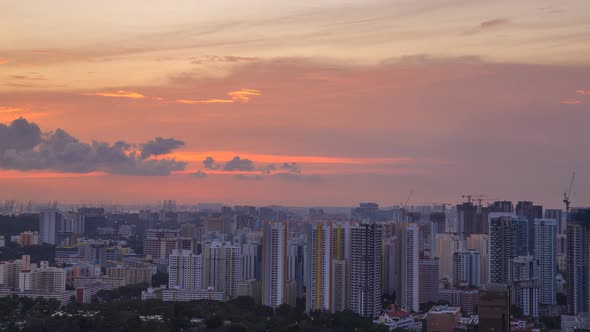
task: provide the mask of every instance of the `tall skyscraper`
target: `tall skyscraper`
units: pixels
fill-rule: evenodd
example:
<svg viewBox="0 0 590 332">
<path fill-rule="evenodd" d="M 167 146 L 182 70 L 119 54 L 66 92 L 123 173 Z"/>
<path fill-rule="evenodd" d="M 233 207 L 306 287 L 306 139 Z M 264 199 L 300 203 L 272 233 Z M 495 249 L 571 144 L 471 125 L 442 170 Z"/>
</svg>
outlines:
<svg viewBox="0 0 590 332">
<path fill-rule="evenodd" d="M 307 256 L 305 262 L 307 265 L 306 272 L 306 311 L 331 310 L 331 298 L 332 256 L 333 249 L 332 246 L 332 227 L 331 223 L 317 222 L 311 222 L 306 225 L 307 251 Z"/>
<path fill-rule="evenodd" d="M 584 209 L 572 209 L 568 217 L 567 230 L 567 285 L 567 300 L 568 310 L 571 315 L 576 315 L 590 312 L 589 300 L 590 296 L 590 279 L 590 255 L 590 208 Z"/>
<path fill-rule="evenodd" d="M 61 219 L 61 215 L 57 209 L 50 208 L 41 211 L 40 215 L 39 232 L 39 240 L 40 244 L 45 243 L 55 245 L 57 240 L 57 234 L 58 224 Z"/>
<path fill-rule="evenodd" d="M 511 273 L 511 303 L 522 309 L 523 315 L 527 316 L 538 317 L 539 293 L 539 270 L 538 261 L 531 256 L 519 256 L 512 259 L 510 271 Z"/>
<path fill-rule="evenodd" d="M 557 294 L 556 277 L 557 273 L 556 268 L 557 263 L 556 256 L 557 222 L 553 219 L 535 219 L 535 235 L 534 258 L 539 262 L 540 278 L 540 282 L 539 286 L 540 290 L 539 304 L 556 304 L 556 292 Z"/>
<path fill-rule="evenodd" d="M 306 284 L 305 281 L 305 267 L 304 265 L 306 261 L 305 256 L 305 241 L 299 238 L 289 239 L 287 260 L 288 262 L 288 275 L 287 280 L 295 282 L 296 286 L 296 294 L 293 295 L 297 298 L 301 298 L 305 297 L 305 288 Z"/>
<path fill-rule="evenodd" d="M 252 279 L 261 280 L 261 245 L 258 243 L 246 243 L 242 245 L 242 277 L 241 275 L 242 280 L 250 280 Z"/>
<path fill-rule="evenodd" d="M 383 239 L 382 268 L 382 292 L 385 294 L 392 295 L 395 291 L 395 261 L 396 239 L 392 237 L 393 238 Z"/>
<path fill-rule="evenodd" d="M 375 318 L 379 316 L 381 312 L 380 307 L 381 292 L 382 260 L 382 232 L 381 225 L 374 223 L 360 223 L 351 226 L 350 283 L 350 309 L 360 315 L 366 317 Z M 418 240 L 416 237 L 416 245 Z"/>
<path fill-rule="evenodd" d="M 565 234 L 566 232 L 565 213 L 563 210 L 559 209 L 546 209 L 544 212 L 544 218 L 547 219 L 552 219 L 556 220 L 558 234 Z"/>
<path fill-rule="evenodd" d="M 184 289 L 202 289 L 202 255 L 196 255 L 190 251 L 184 250 L 180 251 L 175 249 L 170 256 L 168 261 L 169 263 L 168 267 L 169 275 L 169 288 Z"/>
<path fill-rule="evenodd" d="M 399 301 L 396 299 L 402 309 L 409 311 L 419 311 L 419 226 L 415 223 L 400 224 L 397 232 L 398 242 L 400 247 L 399 252 L 398 268 L 400 272 L 399 291 L 397 289 L 395 294 L 399 294 Z"/>
<path fill-rule="evenodd" d="M 518 256 L 519 255 L 532 255 L 534 251 L 534 246 L 535 242 L 534 235 L 534 219 L 539 218 L 543 218 L 543 207 L 540 205 L 534 205 L 533 202 L 527 201 L 521 201 L 516 204 L 515 211 L 516 215 L 527 220 L 528 222 L 528 252 L 525 254 L 519 252 Z"/>
<path fill-rule="evenodd" d="M 466 283 L 471 286 L 479 288 L 481 285 L 481 266 L 480 253 L 474 250 L 463 250 L 454 253 L 453 258 L 453 280 L 455 284 Z"/>
<path fill-rule="evenodd" d="M 263 286 L 263 304 L 272 308 L 276 308 L 280 305 L 288 302 L 288 287 L 287 283 L 288 273 L 287 257 L 288 233 L 288 227 L 286 222 L 279 222 L 265 221 L 263 228 L 263 274 L 262 278 Z"/>
<path fill-rule="evenodd" d="M 420 257 L 419 262 L 419 304 L 436 303 L 439 298 L 438 290 L 440 281 L 439 276 L 439 259 L 435 257 L 431 257 L 426 255 Z"/>
<path fill-rule="evenodd" d="M 489 282 L 489 235 L 485 234 L 473 234 L 467 238 L 467 249 L 475 250 L 480 253 L 480 280 L 481 284 L 485 284 Z"/>
<path fill-rule="evenodd" d="M 350 267 L 350 243 L 351 239 L 350 234 L 350 222 L 340 223 L 337 222 L 332 225 L 332 276 L 332 288 L 330 292 L 332 297 L 332 311 L 335 312 L 342 311 L 348 308 L 349 303 L 350 287 L 349 275 Z"/>
<path fill-rule="evenodd" d="M 516 257 L 517 245 L 517 239 L 516 228 L 513 222 L 515 216 L 503 213 L 491 213 L 489 217 L 489 240 L 490 246 L 489 269 L 489 279 L 491 283 L 510 284 L 510 265 L 512 258 Z"/>
</svg>

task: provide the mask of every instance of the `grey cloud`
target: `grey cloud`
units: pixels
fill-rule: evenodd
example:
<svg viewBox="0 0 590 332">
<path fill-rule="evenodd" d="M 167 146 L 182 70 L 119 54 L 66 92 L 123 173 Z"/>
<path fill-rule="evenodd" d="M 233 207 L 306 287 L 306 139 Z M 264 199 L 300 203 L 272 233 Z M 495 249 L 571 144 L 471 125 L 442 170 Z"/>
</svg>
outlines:
<svg viewBox="0 0 590 332">
<path fill-rule="evenodd" d="M 220 168 L 220 165 L 216 163 L 216 162 L 213 157 L 208 156 L 204 161 L 203 159 L 203 164 L 205 168 L 211 170 L 215 170 Z"/>
<path fill-rule="evenodd" d="M 207 174 L 201 170 L 199 170 L 197 171 L 189 174 L 189 175 L 196 178 L 206 178 L 207 176 Z"/>
<path fill-rule="evenodd" d="M 156 137 L 156 139 L 141 145 L 142 150 L 141 153 L 141 158 L 144 159 L 148 158 L 151 156 L 156 156 L 160 155 L 167 154 L 180 147 L 184 146 L 185 142 L 172 138 L 168 138 Z"/>
<path fill-rule="evenodd" d="M 29 123 L 26 119 L 20 118 L 7 125 L 0 123 L 0 154 L 4 153 L 7 149 L 12 149 L 18 152 L 31 149 L 41 142 L 41 129 L 34 123 Z"/>
<path fill-rule="evenodd" d="M 276 165 L 274 164 L 269 164 L 265 166 L 261 168 L 260 167 L 260 171 L 264 174 L 269 174 L 276 170 Z"/>
<path fill-rule="evenodd" d="M 467 33 L 469 34 L 473 34 L 482 32 L 499 26 L 506 25 L 512 23 L 511 19 L 505 18 L 495 18 L 497 19 L 492 19 L 481 22 L 479 25 L 472 30 Z"/>
<path fill-rule="evenodd" d="M 129 151 L 130 145 L 122 141 L 113 144 L 96 141 L 89 143 L 82 142 L 62 129 L 42 134 L 40 129 L 36 124 L 23 119 L 17 119 L 7 126 L 0 123 L 0 168 L 4 169 L 31 170 L 52 170 L 60 172 L 86 173 L 96 171 L 114 174 L 148 176 L 159 176 L 168 175 L 172 172 L 186 169 L 186 163 L 169 158 L 158 160 L 145 160 L 135 151 Z"/>
<path fill-rule="evenodd" d="M 225 163 L 224 168 L 225 171 L 255 171 L 256 169 L 253 162 L 251 160 L 247 159 L 243 159 L 236 155 L 233 159 Z"/>
<path fill-rule="evenodd" d="M 295 162 L 288 163 L 286 162 L 281 165 L 281 169 L 284 170 L 285 170 L 291 173 L 300 173 L 300 169 L 299 164 L 298 164 Z"/>
</svg>

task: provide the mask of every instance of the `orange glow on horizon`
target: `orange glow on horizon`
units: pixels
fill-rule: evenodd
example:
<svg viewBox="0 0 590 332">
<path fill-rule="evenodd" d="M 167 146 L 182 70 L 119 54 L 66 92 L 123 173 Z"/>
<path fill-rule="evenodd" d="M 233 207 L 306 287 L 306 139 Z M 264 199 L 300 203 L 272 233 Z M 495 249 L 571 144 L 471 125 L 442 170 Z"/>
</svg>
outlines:
<svg viewBox="0 0 590 332">
<path fill-rule="evenodd" d="M 39 170 L 24 171 L 14 170 L 0 170 L 0 179 L 14 179 L 37 178 L 61 178 L 84 177 L 93 177 L 106 175 L 106 173 L 101 172 L 79 173 L 65 173 L 53 171 Z"/>
<path fill-rule="evenodd" d="M 201 162 L 207 157 L 211 157 L 219 162 L 228 161 L 236 156 L 240 156 L 241 158 L 250 159 L 258 163 L 288 163 L 292 162 L 312 164 L 355 164 L 359 165 L 364 164 L 384 164 L 407 163 L 413 161 L 413 158 L 407 157 L 369 158 L 332 157 L 301 155 L 284 155 L 260 154 L 244 152 L 226 151 L 213 151 L 201 152 L 179 151 L 162 157 L 170 158 L 171 157 L 181 161 L 192 162 Z"/>
<path fill-rule="evenodd" d="M 122 98 L 141 99 L 145 98 L 145 96 L 139 93 L 135 92 L 131 92 L 123 90 L 117 90 L 115 91 L 98 92 L 93 94 L 97 96 L 107 97 Z"/>
</svg>

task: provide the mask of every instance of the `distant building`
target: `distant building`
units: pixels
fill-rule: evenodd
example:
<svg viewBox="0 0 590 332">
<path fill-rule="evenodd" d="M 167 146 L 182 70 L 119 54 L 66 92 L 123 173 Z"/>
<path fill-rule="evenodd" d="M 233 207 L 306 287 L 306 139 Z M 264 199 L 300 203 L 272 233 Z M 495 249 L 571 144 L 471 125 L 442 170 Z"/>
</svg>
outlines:
<svg viewBox="0 0 590 332">
<path fill-rule="evenodd" d="M 288 269 L 287 260 L 288 230 L 287 222 L 274 222 L 266 221 L 263 227 L 263 271 L 262 284 L 263 292 L 262 301 L 264 305 L 276 308 L 282 304 L 287 303 L 288 299 L 288 289 L 287 285 Z"/>
<path fill-rule="evenodd" d="M 572 315 L 576 315 L 590 312 L 590 305 L 589 301 L 590 297 L 590 279 L 589 275 L 590 267 L 590 208 L 580 209 L 576 208 L 571 210 L 567 224 L 567 278 L 566 282 L 567 286 L 567 298 L 568 312 Z"/>
<path fill-rule="evenodd" d="M 202 256 L 193 254 L 192 252 L 184 250 L 182 251 L 174 250 L 169 258 L 168 273 L 169 271 L 169 288 L 174 289 L 202 289 Z"/>
<path fill-rule="evenodd" d="M 307 252 L 306 261 L 306 279 L 308 282 L 306 289 L 306 312 L 312 311 L 331 310 L 331 298 L 332 256 L 333 252 L 332 245 L 332 224 L 328 222 L 311 222 L 306 225 Z"/>
<path fill-rule="evenodd" d="M 552 305 L 556 304 L 557 284 L 556 286 L 557 268 L 556 270 L 557 263 L 556 259 L 557 255 L 556 247 L 557 229 L 557 222 L 553 219 L 535 219 L 534 223 L 535 243 L 533 255 L 539 264 L 539 303 L 542 304 Z"/>
<path fill-rule="evenodd" d="M 419 260 L 419 303 L 421 304 L 434 303 L 438 301 L 438 295 L 440 279 L 439 276 L 439 258 L 435 257 L 422 256 Z"/>
<path fill-rule="evenodd" d="M 479 305 L 478 310 L 479 321 L 478 332 L 510 332 L 510 296 L 508 287 L 503 284 L 486 284 L 481 290 L 479 296 Z"/>
<path fill-rule="evenodd" d="M 375 318 L 380 315 L 382 264 L 382 234 L 381 225 L 374 223 L 359 223 L 351 226 L 350 269 L 350 291 L 349 295 L 350 299 L 349 305 L 351 310 L 364 317 Z"/>
<path fill-rule="evenodd" d="M 473 287 L 479 288 L 481 284 L 481 278 L 480 274 L 481 270 L 480 252 L 473 250 L 464 250 L 453 253 L 453 280 L 455 285 L 464 282 Z"/>
<path fill-rule="evenodd" d="M 211 289 L 163 289 L 162 292 L 162 300 L 166 302 L 174 301 L 181 302 L 199 300 L 224 301 L 224 292 L 220 291 L 216 291 Z"/>
<path fill-rule="evenodd" d="M 489 243 L 489 235 L 485 234 L 473 234 L 467 238 L 466 249 L 474 250 L 480 253 L 480 280 L 481 284 L 489 283 L 489 250 L 490 252 Z"/>
<path fill-rule="evenodd" d="M 454 253 L 462 249 L 462 242 L 460 236 L 454 234 L 444 233 L 440 233 L 435 235 L 435 248 L 433 256 L 440 258 L 440 278 L 447 278 L 452 284 L 453 280 L 453 257 Z"/>
<path fill-rule="evenodd" d="M 39 236 L 38 232 L 25 231 L 25 232 L 20 233 L 18 242 L 20 246 L 25 247 L 31 246 L 40 244 L 39 243 Z"/>
<path fill-rule="evenodd" d="M 511 302 L 518 307 L 521 308 L 524 316 L 538 317 L 539 295 L 539 268 L 538 261 L 531 256 L 517 256 L 512 261 L 510 270 L 511 272 Z"/>
</svg>

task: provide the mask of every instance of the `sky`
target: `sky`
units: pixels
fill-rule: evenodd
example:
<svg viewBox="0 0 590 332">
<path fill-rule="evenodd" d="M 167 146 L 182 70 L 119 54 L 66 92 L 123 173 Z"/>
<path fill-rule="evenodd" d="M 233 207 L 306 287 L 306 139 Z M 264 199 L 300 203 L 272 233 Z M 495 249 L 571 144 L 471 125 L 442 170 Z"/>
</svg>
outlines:
<svg viewBox="0 0 590 332">
<path fill-rule="evenodd" d="M 590 131 L 590 3 L 585 0 L 558 1 L 374 0 L 272 1 L 268 0 L 166 1 L 42 1 L 24 0 L 3 3 L 0 13 L 0 199 L 44 201 L 53 200 L 71 203 L 105 201 L 132 203 L 174 199 L 181 203 L 220 202 L 231 204 L 335 205 L 344 206 L 370 200 L 385 205 L 401 204 L 413 192 L 410 204 L 459 203 L 465 194 L 485 194 L 487 199 L 532 200 L 550 207 L 562 207 L 561 199 L 575 170 L 572 206 L 590 205 Z"/>
</svg>

